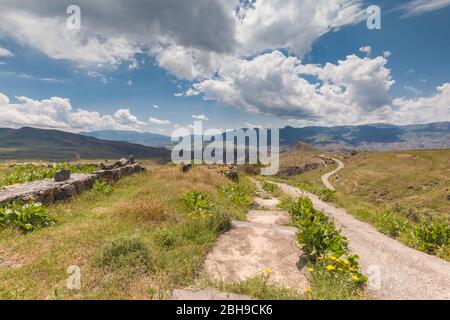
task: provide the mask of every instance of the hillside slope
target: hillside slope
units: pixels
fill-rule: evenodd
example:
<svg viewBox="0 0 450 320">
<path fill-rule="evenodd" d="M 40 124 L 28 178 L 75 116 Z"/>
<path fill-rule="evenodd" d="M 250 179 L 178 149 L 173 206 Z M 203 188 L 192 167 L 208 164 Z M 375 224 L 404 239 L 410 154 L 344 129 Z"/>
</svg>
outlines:
<svg viewBox="0 0 450 320">
<path fill-rule="evenodd" d="M 379 208 L 386 206 L 394 207 L 400 210 L 407 211 L 409 215 L 415 215 L 415 211 L 422 211 L 426 215 L 435 217 L 440 216 L 450 220 L 450 150 L 427 150 L 400 152 L 376 152 L 362 153 L 345 159 L 345 168 L 329 180 L 335 186 L 341 199 L 350 205 L 355 206 L 366 204 Z"/>
<path fill-rule="evenodd" d="M 170 152 L 166 149 L 162 148 L 155 148 L 123 142 L 100 140 L 92 137 L 88 137 L 76 134 L 54 130 L 47 130 L 26 127 L 19 129 L 0 129 L 0 159 L 30 159 L 67 161 L 79 159 L 103 159 L 118 158 L 132 154 L 141 159 L 170 156 Z"/>
</svg>

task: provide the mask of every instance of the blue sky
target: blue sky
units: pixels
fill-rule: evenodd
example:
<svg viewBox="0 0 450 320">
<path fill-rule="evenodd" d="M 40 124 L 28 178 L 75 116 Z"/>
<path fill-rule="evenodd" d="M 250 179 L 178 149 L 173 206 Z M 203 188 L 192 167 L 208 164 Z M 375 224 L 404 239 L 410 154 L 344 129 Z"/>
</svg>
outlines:
<svg viewBox="0 0 450 320">
<path fill-rule="evenodd" d="M 237 27 L 237 38 L 244 39 L 233 50 L 223 49 L 219 41 L 205 39 L 211 35 L 195 30 L 186 34 L 176 25 L 179 18 L 175 14 L 167 32 L 159 23 L 160 35 L 136 49 L 153 29 L 143 20 L 145 27 L 124 31 L 125 45 L 116 38 L 112 44 L 115 56 L 105 58 L 102 50 L 85 60 L 86 51 L 65 52 L 63 38 L 58 48 L 58 33 L 46 32 L 38 22 L 44 18 L 48 24 L 59 26 L 67 17 L 64 4 L 48 1 L 48 11 L 36 8 L 32 1 L 25 1 L 25 10 L 6 0 L 0 14 L 0 49 L 0 95 L 0 126 L 17 127 L 27 125 L 75 131 L 102 129 L 127 129 L 169 133 L 176 127 L 193 124 L 193 115 L 206 117 L 205 126 L 215 128 L 230 128 L 248 126 L 280 127 L 285 126 L 357 124 L 376 122 L 409 123 L 450 120 L 450 87 L 439 94 L 436 88 L 450 82 L 450 37 L 450 1 L 373 1 L 369 2 L 345 0 L 339 2 L 355 12 L 345 17 L 344 21 L 328 21 L 336 27 L 315 31 L 324 22 L 305 22 L 302 17 L 309 9 L 311 14 L 321 11 L 321 1 L 288 1 L 299 8 L 298 21 L 286 22 L 284 8 L 272 14 L 281 16 L 272 29 L 258 25 L 254 16 L 260 20 L 269 19 L 261 0 L 257 0 L 242 20 L 249 26 Z M 103 42 L 115 36 L 119 27 L 107 19 L 98 22 L 93 19 L 96 0 L 90 6 L 81 1 L 72 1 L 81 7 L 82 38 L 101 38 Z M 381 7 L 382 30 L 368 30 L 365 19 L 356 15 L 373 3 Z M 232 11 L 231 1 L 224 0 L 223 28 L 217 21 L 212 28 L 217 34 L 228 28 L 235 28 L 227 15 Z M 216 16 L 218 8 L 208 8 L 205 1 L 202 13 L 206 29 L 209 19 L 220 21 Z M 197 66 L 186 66 L 185 53 L 203 68 L 198 76 L 181 70 L 194 70 Z M 283 43 L 272 40 L 281 27 L 282 32 L 293 30 L 292 34 L 286 34 Z M 79 114 L 71 115 L 79 109 L 86 111 L 85 118 L 94 119 L 91 123 Z M 351 73 L 354 68 L 362 78 L 355 79 Z M 370 55 L 359 50 L 363 47 L 370 47 Z M 339 60 L 348 62 L 347 67 L 339 67 Z M 80 36 L 66 31 L 78 42 Z M 326 94 L 330 88 L 341 92 Z M 66 105 L 63 99 L 70 99 L 70 108 Z M 10 19 L 20 14 L 23 20 Z M 219 60 L 216 67 L 208 61 Z M 88 112 L 98 112 L 97 119 Z M 115 116 L 116 110 L 127 110 Z M 164 2 L 150 1 L 155 6 Z M 14 97 L 28 97 L 26 101 Z M 62 100 L 51 101 L 52 96 Z M 232 43 L 235 39 L 221 41 Z M 266 0 L 275 4 L 278 0 Z M 355 59 L 346 59 L 353 54 Z"/>
</svg>

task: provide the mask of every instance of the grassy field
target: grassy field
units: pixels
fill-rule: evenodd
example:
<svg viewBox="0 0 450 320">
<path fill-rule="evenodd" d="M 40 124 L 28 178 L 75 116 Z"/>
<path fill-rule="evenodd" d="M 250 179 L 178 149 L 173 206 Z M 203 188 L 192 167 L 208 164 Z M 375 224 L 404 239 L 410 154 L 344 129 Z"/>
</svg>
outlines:
<svg viewBox="0 0 450 320">
<path fill-rule="evenodd" d="M 55 225 L 26 234 L 10 227 L 0 229 L 0 299 L 165 299 L 172 288 L 188 286 L 193 282 L 198 273 L 204 258 L 221 232 L 227 229 L 231 218 L 243 218 L 255 190 L 245 178 L 238 184 L 234 184 L 216 171 L 203 167 L 197 167 L 187 174 L 181 173 L 178 167 L 147 163 L 148 172 L 125 178 L 110 188 L 89 191 L 65 203 L 51 206 L 48 212 L 57 221 Z M 70 291 L 66 288 L 67 268 L 73 264 L 81 268 L 81 290 Z"/>
<path fill-rule="evenodd" d="M 346 207 L 353 206 L 369 205 L 373 207 L 390 207 L 396 209 L 415 210 L 419 213 L 431 217 L 441 217 L 450 220 L 450 161 L 450 150 L 425 150 L 423 151 L 368 153 L 362 153 L 345 160 L 346 167 L 335 176 L 330 179 L 331 183 L 336 187 L 338 197 Z"/>
</svg>

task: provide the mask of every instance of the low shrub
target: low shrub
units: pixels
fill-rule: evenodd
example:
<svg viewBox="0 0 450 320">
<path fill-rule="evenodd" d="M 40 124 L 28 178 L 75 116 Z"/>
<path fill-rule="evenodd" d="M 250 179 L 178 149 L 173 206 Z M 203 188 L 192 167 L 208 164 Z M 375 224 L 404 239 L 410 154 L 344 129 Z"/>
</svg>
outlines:
<svg viewBox="0 0 450 320">
<path fill-rule="evenodd" d="M 347 240 L 329 219 L 323 211 L 319 211 L 315 209 L 311 200 L 307 197 L 302 196 L 295 201 L 286 203 L 294 225 L 298 227 L 297 238 L 300 247 L 306 256 L 314 286 L 310 293 L 314 299 L 354 299 L 363 295 L 363 286 L 367 282 L 367 278 L 359 271 L 358 258 L 356 255 L 350 255 Z"/>
<path fill-rule="evenodd" d="M 187 193 L 181 199 L 183 204 L 187 210 L 188 210 L 192 213 L 201 214 L 208 213 L 212 210 L 213 206 L 211 201 L 208 195 L 204 193 L 196 191 L 192 191 Z"/>
<path fill-rule="evenodd" d="M 113 186 L 109 183 L 106 181 L 100 180 L 96 180 L 92 188 L 93 192 L 105 195 L 108 195 L 112 193 L 113 191 Z"/>
<path fill-rule="evenodd" d="M 151 267 L 151 263 L 149 249 L 144 241 L 137 237 L 130 238 L 122 237 L 124 238 L 119 238 L 112 241 L 100 250 L 95 259 L 98 266 L 105 268 L 111 271 L 116 269 L 123 270 L 127 270 L 127 272 L 148 272 Z"/>
<path fill-rule="evenodd" d="M 408 223 L 403 219 L 399 217 L 387 209 L 384 209 L 379 215 L 376 223 L 376 227 L 382 232 L 390 236 L 395 238 L 399 236 L 402 232 L 406 231 L 408 227 Z"/>
<path fill-rule="evenodd" d="M 308 268 L 313 285 L 311 292 L 311 299 L 328 300 L 347 300 L 364 299 L 364 285 L 368 279 L 358 271 L 359 269 L 357 258 L 353 256 L 348 257 L 348 259 L 341 258 L 337 258 L 334 256 L 326 256 L 320 258 L 318 262 L 312 267 Z"/>
<path fill-rule="evenodd" d="M 307 197 L 301 197 L 291 206 L 290 211 L 293 223 L 297 226 L 299 230 L 297 234 L 297 238 L 302 250 L 312 261 L 316 261 L 317 258 L 324 255 L 331 254 L 340 257 L 348 252 L 348 244 L 347 240 L 328 218 L 324 213 L 315 209 L 311 200 Z"/>
<path fill-rule="evenodd" d="M 260 180 L 263 190 L 267 192 L 274 193 L 278 191 L 279 189 L 277 185 L 268 181 L 264 179 L 262 179 Z"/>
<path fill-rule="evenodd" d="M 47 209 L 43 205 L 39 203 L 22 204 L 14 203 L 0 209 L 0 226 L 12 226 L 26 232 L 34 231 L 34 230 L 50 226 L 55 222 L 49 215 Z"/>
<path fill-rule="evenodd" d="M 157 231 L 156 231 L 154 235 L 154 242 L 161 248 L 166 249 L 170 249 L 174 247 L 179 243 L 180 239 L 179 234 L 177 230 L 169 229 L 161 229 Z"/>
<path fill-rule="evenodd" d="M 219 194 L 227 203 L 231 203 L 235 206 L 249 207 L 252 202 L 252 197 L 249 195 L 252 194 L 252 190 L 245 185 L 241 184 L 230 183 L 219 190 Z"/>
<path fill-rule="evenodd" d="M 317 194 L 321 200 L 325 201 L 326 202 L 332 202 L 336 201 L 336 193 L 333 191 L 323 188 L 325 189 L 321 189 Z"/>
<path fill-rule="evenodd" d="M 418 249 L 426 252 L 431 254 L 435 254 L 440 249 L 444 247 L 450 246 L 450 226 L 446 223 L 431 221 L 423 221 L 416 226 L 413 232 L 414 237 L 415 245 Z"/>
</svg>

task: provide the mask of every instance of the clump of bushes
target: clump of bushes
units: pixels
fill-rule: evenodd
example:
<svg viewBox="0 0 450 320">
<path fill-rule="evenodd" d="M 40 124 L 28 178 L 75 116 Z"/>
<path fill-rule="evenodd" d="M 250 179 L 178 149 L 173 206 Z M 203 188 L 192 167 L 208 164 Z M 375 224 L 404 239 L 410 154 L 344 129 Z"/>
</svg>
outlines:
<svg viewBox="0 0 450 320">
<path fill-rule="evenodd" d="M 249 186 L 241 184 L 230 183 L 219 190 L 219 195 L 228 203 L 230 203 L 236 206 L 249 207 L 252 202 L 252 197 L 250 196 L 253 192 Z"/>
<path fill-rule="evenodd" d="M 109 270 L 125 270 L 132 273 L 137 272 L 145 273 L 149 271 L 151 267 L 151 261 L 149 251 L 149 249 L 146 244 L 141 238 L 137 237 L 127 238 L 129 237 L 122 237 L 112 241 L 101 249 L 95 258 L 95 262 L 99 266 Z"/>
<path fill-rule="evenodd" d="M 378 229 L 382 232 L 390 236 L 391 237 L 396 238 L 402 233 L 406 231 L 408 227 L 408 223 L 403 219 L 395 215 L 394 213 L 387 209 L 384 209 L 379 215 L 378 221 L 375 224 Z"/>
<path fill-rule="evenodd" d="M 396 208 L 396 211 L 386 208 L 379 211 L 368 208 L 360 208 L 354 213 L 361 218 L 375 225 L 379 231 L 396 239 L 399 239 L 414 248 L 438 256 L 445 259 L 450 260 L 450 227 L 447 222 L 436 219 L 424 217 L 421 213 L 414 210 L 409 210 L 401 208 Z M 419 222 L 415 221 L 420 218 Z"/>
<path fill-rule="evenodd" d="M 423 221 L 416 226 L 413 232 L 414 237 L 415 245 L 418 249 L 426 252 L 431 254 L 435 254 L 442 249 L 450 246 L 450 228 L 449 224 L 440 222 L 430 221 Z"/>
<path fill-rule="evenodd" d="M 13 203 L 3 208 L 0 208 L 0 226 L 11 226 L 19 229 L 25 232 L 29 232 L 52 225 L 54 221 L 49 215 L 47 210 L 42 204 L 38 203 L 23 204 L 17 203 Z"/>
<path fill-rule="evenodd" d="M 298 228 L 297 238 L 299 246 L 303 251 L 309 264 L 309 270 L 313 275 L 312 277 L 317 289 L 330 285 L 339 285 L 335 289 L 334 298 L 355 298 L 355 295 L 361 294 L 363 285 L 367 282 L 367 278 L 359 271 L 358 256 L 354 255 L 350 255 L 347 240 L 323 212 L 315 209 L 311 200 L 307 197 L 300 197 L 295 202 L 291 202 L 286 205 L 291 216 L 293 224 Z M 316 292 L 312 293 L 323 297 L 323 292 Z"/>
<path fill-rule="evenodd" d="M 264 179 L 262 179 L 260 180 L 263 190 L 267 192 L 274 193 L 278 191 L 279 189 L 277 185 L 268 181 Z"/>
<path fill-rule="evenodd" d="M 192 213 L 203 214 L 210 213 L 213 207 L 213 205 L 208 195 L 204 193 L 196 191 L 192 191 L 185 193 L 181 200 L 185 208 Z"/>
<path fill-rule="evenodd" d="M 340 257 L 348 252 L 348 244 L 346 239 L 322 211 L 317 211 L 314 207 L 312 201 L 307 197 L 301 197 L 290 206 L 289 210 L 293 223 L 298 227 L 299 231 L 297 235 L 298 241 L 303 251 L 308 257 L 311 260 L 315 262 L 318 257 L 325 255 L 332 254 Z"/>
<path fill-rule="evenodd" d="M 328 189 L 324 188 L 325 189 L 321 189 L 317 194 L 321 200 L 325 201 L 326 202 L 332 202 L 336 201 L 336 195 L 335 191 L 332 191 Z"/>
</svg>

